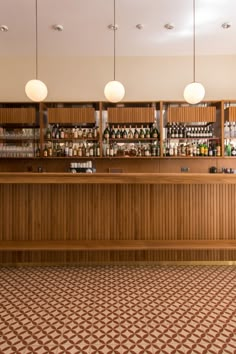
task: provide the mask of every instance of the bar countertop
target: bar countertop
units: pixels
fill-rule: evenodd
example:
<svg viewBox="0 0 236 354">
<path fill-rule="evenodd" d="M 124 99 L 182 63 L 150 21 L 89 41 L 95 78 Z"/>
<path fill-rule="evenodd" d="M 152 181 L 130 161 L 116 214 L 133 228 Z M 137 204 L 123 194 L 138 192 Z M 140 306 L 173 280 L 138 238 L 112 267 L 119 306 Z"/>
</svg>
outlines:
<svg viewBox="0 0 236 354">
<path fill-rule="evenodd" d="M 236 184 L 236 174 L 227 174 L 221 173 L 217 174 L 203 173 L 95 173 L 91 174 L 87 173 L 54 173 L 12 172 L 2 172 L 0 175 L 0 184 Z"/>
</svg>

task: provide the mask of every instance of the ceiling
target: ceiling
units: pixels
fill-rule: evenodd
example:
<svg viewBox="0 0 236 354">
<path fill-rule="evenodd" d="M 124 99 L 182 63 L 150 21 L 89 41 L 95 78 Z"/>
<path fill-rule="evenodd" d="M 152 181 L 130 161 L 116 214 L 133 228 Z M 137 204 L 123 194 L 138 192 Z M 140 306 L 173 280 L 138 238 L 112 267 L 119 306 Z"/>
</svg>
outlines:
<svg viewBox="0 0 236 354">
<path fill-rule="evenodd" d="M 116 34 L 116 56 L 160 56 L 193 55 L 193 5 L 192 0 L 116 0 L 116 22 L 119 28 Z M 106 56 L 113 55 L 113 31 L 108 29 L 108 25 L 113 23 L 113 0 L 38 0 L 38 55 L 55 56 Z M 236 54 L 236 0 L 196 0 L 196 55 L 229 55 Z M 8 32 L 0 32 L 0 56 L 24 56 L 35 55 L 35 0 L 0 0 L 0 25 L 8 25 Z M 61 32 L 53 30 L 54 24 L 61 24 L 65 29 Z M 220 26 L 227 21 L 233 25 L 228 29 L 224 29 Z M 174 30 L 168 30 L 163 26 L 168 23 L 174 24 Z M 136 28 L 137 23 L 143 25 L 142 31 Z"/>
</svg>

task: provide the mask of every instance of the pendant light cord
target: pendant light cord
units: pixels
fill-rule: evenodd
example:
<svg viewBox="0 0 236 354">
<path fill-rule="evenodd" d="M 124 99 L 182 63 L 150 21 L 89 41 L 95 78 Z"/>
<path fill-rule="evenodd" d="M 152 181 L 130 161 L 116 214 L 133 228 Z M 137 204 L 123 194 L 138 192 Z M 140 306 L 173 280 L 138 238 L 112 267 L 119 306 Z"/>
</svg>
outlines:
<svg viewBox="0 0 236 354">
<path fill-rule="evenodd" d="M 116 72 L 115 74 L 116 69 L 115 71 L 116 63 L 116 1 L 114 0 L 114 20 L 113 24 L 114 38 L 114 49 L 113 47 L 114 51 L 113 55 L 114 63 L 114 70 L 113 77 L 114 75 L 114 80 L 115 82 Z"/>
<path fill-rule="evenodd" d="M 35 16 L 36 14 L 35 21 L 36 28 L 35 31 L 35 40 L 36 38 L 35 44 L 36 48 L 35 46 L 36 58 L 36 79 L 38 79 L 38 5 L 37 0 L 35 0 Z"/>
<path fill-rule="evenodd" d="M 193 82 L 195 82 L 195 31 L 196 33 L 195 26 L 195 0 L 193 0 Z"/>
</svg>

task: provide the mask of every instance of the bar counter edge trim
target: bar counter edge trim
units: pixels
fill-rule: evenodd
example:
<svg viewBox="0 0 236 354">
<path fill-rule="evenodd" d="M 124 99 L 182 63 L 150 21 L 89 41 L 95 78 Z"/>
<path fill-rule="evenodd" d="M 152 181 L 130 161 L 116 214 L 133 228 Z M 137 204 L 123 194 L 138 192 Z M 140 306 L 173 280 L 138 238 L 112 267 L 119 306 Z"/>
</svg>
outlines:
<svg viewBox="0 0 236 354">
<path fill-rule="evenodd" d="M 17 173 L 2 172 L 0 175 L 0 184 L 236 184 L 236 175 L 232 174 L 220 174 L 198 173 L 111 173 L 78 174 L 66 173 L 23 173 L 25 172 Z"/>
</svg>

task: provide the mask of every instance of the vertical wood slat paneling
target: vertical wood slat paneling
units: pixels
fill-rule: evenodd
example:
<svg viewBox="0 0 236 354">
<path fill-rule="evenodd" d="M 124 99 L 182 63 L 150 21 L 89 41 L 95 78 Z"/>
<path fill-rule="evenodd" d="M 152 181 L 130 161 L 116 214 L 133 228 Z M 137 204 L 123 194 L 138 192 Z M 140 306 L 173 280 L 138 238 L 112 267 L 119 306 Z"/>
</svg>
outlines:
<svg viewBox="0 0 236 354">
<path fill-rule="evenodd" d="M 195 122 L 215 122 L 216 120 L 216 107 L 196 107 L 187 106 L 183 107 L 169 107 L 167 111 L 167 121 L 170 122 L 186 122 L 190 123 Z"/>
<path fill-rule="evenodd" d="M 229 107 L 224 110 L 225 120 L 225 121 L 234 122 L 236 121 L 236 108 L 235 106 L 231 106 Z"/>
<path fill-rule="evenodd" d="M 47 110 L 48 114 L 48 122 L 51 123 L 76 123 L 95 123 L 95 109 L 92 107 L 81 107 L 75 108 L 77 107 L 71 107 L 67 108 L 65 107 L 55 108 L 50 108 L 50 106 Z"/>
<path fill-rule="evenodd" d="M 54 240 L 91 239 L 100 240 L 118 239 L 190 240 L 212 239 L 236 239 L 236 202 L 234 196 L 236 192 L 236 185 L 103 185 L 0 185 L 0 201 L 2 206 L 0 212 L 0 240 Z M 222 260 L 222 256 L 229 257 L 230 251 L 220 252 L 207 251 L 195 251 L 175 252 L 171 251 L 139 252 L 134 253 L 124 252 L 95 252 L 96 256 L 83 252 L 82 260 L 94 257 L 102 261 L 113 259 L 128 259 L 128 254 L 146 261 L 153 260 L 156 256 L 160 260 L 187 259 L 191 260 L 198 255 L 199 259 L 203 259 L 210 254 L 213 260 Z M 43 259 L 48 256 L 30 252 L 32 260 Z M 79 255 L 70 255 L 62 259 L 78 259 Z M 8 258 L 9 262 L 19 256 L 9 253 Z M 53 259 L 58 259 L 56 253 L 50 253 Z M 25 252 L 24 259 L 31 259 Z"/>
<path fill-rule="evenodd" d="M 23 124 L 21 123 L 34 124 L 36 121 L 36 108 L 32 107 L 25 108 L 21 107 L 17 108 L 18 107 L 13 107 L 9 108 L 0 108 L 0 123 L 12 123 Z"/>
<path fill-rule="evenodd" d="M 109 123 L 153 123 L 155 119 L 155 108 L 153 107 L 119 107 L 113 108 L 115 107 L 110 107 L 107 109 L 108 115 L 108 119 Z"/>
</svg>

